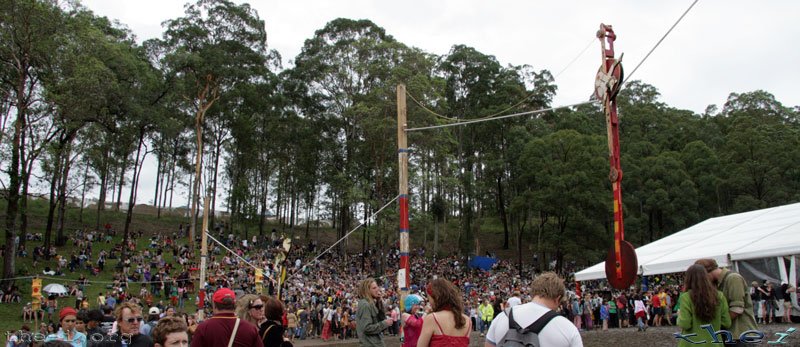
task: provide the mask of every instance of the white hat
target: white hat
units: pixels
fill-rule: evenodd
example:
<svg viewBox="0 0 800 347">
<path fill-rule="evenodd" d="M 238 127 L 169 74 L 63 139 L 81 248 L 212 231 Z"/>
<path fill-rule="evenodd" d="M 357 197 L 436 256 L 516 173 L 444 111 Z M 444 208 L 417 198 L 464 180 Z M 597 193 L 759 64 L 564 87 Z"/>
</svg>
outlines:
<svg viewBox="0 0 800 347">
<path fill-rule="evenodd" d="M 159 315 L 160 313 L 160 309 L 157 307 L 151 307 L 149 310 L 149 314 L 152 315 Z"/>
</svg>

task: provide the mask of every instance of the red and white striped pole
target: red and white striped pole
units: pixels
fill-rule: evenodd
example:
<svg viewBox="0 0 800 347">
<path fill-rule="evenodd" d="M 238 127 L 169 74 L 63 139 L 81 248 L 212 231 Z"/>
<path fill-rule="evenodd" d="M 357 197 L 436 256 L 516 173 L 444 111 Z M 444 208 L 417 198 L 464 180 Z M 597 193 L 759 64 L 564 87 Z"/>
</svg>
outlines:
<svg viewBox="0 0 800 347">
<path fill-rule="evenodd" d="M 397 87 L 397 121 L 398 151 L 399 193 L 399 232 L 400 262 L 397 276 L 397 280 L 400 297 L 399 305 L 402 313 L 405 310 L 404 303 L 409 291 L 410 268 L 409 263 L 409 205 L 408 182 L 408 154 L 406 129 L 407 125 L 406 86 L 400 83 Z"/>
</svg>

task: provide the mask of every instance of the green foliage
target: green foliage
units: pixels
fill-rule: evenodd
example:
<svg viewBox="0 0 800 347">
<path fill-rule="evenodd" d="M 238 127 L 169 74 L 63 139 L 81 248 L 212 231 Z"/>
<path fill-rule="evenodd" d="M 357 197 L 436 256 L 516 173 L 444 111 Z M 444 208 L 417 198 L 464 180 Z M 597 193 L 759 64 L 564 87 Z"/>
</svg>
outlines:
<svg viewBox="0 0 800 347">
<path fill-rule="evenodd" d="M 156 155 L 160 179 L 154 204 L 166 209 L 168 196 L 190 181 L 223 199 L 235 230 L 265 229 L 266 215 L 276 214 L 281 227 L 292 229 L 304 224 L 308 231 L 313 219 L 330 219 L 340 235 L 398 194 L 396 86 L 402 82 L 408 87 L 408 129 L 550 107 L 558 88 L 549 71 L 529 66 L 503 65 L 495 56 L 458 43 L 441 57 L 407 45 L 370 20 L 334 19 L 307 39 L 291 67 L 283 69 L 278 52 L 267 50 L 265 23 L 251 6 L 226 0 L 201 0 L 187 5 L 184 16 L 166 21 L 163 37 L 138 44 L 128 29 L 72 3 L 63 5 L 47 0 L 16 0 L 0 4 L 0 41 L 15 43 L 0 45 L 0 113 L 24 115 L 18 133 L 7 127 L 2 134 L 2 160 L 16 191 L 22 177 L 19 166 L 36 162 L 50 178 L 66 172 L 72 197 L 77 173 L 64 160 L 68 155 L 96 175 L 104 202 L 116 200 L 105 196 L 136 180 L 137 165 L 148 152 Z M 435 226 L 440 229 L 438 249 L 447 254 L 512 250 L 538 253 L 542 263 L 556 260 L 559 270 L 600 260 L 611 241 L 612 218 L 605 116 L 599 105 L 585 105 L 532 116 L 409 133 L 412 225 L 413 235 L 430 250 Z M 635 80 L 618 94 L 626 237 L 638 246 L 714 216 L 796 202 L 800 197 L 800 108 L 783 105 L 765 90 L 731 94 L 723 106 L 710 105 L 703 114 L 676 109 L 661 101 L 657 87 Z M 383 214 L 365 234 L 371 247 L 391 247 L 398 216 Z M 195 157 L 202 160 L 201 175 L 189 178 Z M 27 208 L 28 213 L 40 213 L 36 205 Z M 106 213 L 97 210 L 95 224 Z M 5 224 L 14 226 L 17 212 Z"/>
</svg>

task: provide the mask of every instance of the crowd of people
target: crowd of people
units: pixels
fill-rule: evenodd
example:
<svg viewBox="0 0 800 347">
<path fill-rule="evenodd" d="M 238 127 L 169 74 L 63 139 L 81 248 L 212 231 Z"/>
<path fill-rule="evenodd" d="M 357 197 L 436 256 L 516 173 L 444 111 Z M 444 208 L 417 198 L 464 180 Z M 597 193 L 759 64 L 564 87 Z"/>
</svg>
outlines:
<svg viewBox="0 0 800 347">
<path fill-rule="evenodd" d="M 128 346 L 203 346 L 240 345 L 287 346 L 297 339 L 319 338 L 323 341 L 356 338 L 365 346 L 382 345 L 382 336 L 401 336 L 404 346 L 457 345 L 468 344 L 473 331 L 485 338 L 488 345 L 504 345 L 505 341 L 529 339 L 529 335 L 508 326 L 526 327 L 539 324 L 538 339 L 561 342 L 552 346 L 581 346 L 580 330 L 634 327 L 643 332 L 650 326 L 674 325 L 685 333 L 694 332 L 707 320 L 723 327 L 735 328 L 732 335 L 756 324 L 752 303 L 765 305 L 772 287 L 768 284 L 748 292 L 749 308 L 740 301 L 722 298 L 710 283 L 730 283 L 729 272 L 719 276 L 710 264 L 701 265 L 709 283 L 702 282 L 697 265 L 682 275 L 660 277 L 646 289 L 613 292 L 598 282 L 585 283 L 579 288 L 555 273 L 540 274 L 531 266 L 519 267 L 501 259 L 488 271 L 468 268 L 466 258 L 451 256 L 437 259 L 423 256 L 424 248 L 412 251 L 410 292 L 402 306 L 394 282 L 400 255 L 398 247 L 368 250 L 363 254 L 332 252 L 321 254 L 322 248 L 315 240 L 292 248 L 283 262 L 277 254 L 287 255 L 282 239 L 275 230 L 268 236 L 247 239 L 220 232 L 215 236 L 222 244 L 210 243 L 206 282 L 196 287 L 199 269 L 186 242 L 186 230 L 181 226 L 177 232 L 151 235 L 148 248 L 138 249 L 134 246 L 144 234 L 134 234 L 127 244 L 117 244 L 109 251 L 92 252 L 92 242 L 101 239 L 97 232 L 77 232 L 70 240 L 77 249 L 66 262 L 54 249 L 49 256 L 57 257 L 56 272 L 89 271 L 91 275 L 103 270 L 107 260 L 116 259 L 113 281 L 94 301 L 83 294 L 88 281 L 83 273 L 69 290 L 76 300 L 74 307 L 59 308 L 55 299 L 43 298 L 41 313 L 33 312 L 28 304 L 23 311 L 26 319 L 38 313 L 52 323 L 43 323 L 34 334 L 27 325 L 13 335 L 21 342 L 34 335 L 47 337 L 39 342 L 68 341 L 74 346 L 119 346 L 121 340 Z M 202 300 L 202 315 L 211 319 L 199 320 L 186 305 Z M 257 284 L 255 268 L 263 269 L 263 284 Z M 697 322 L 687 323 L 686 314 L 697 314 Z M 203 298 L 197 289 L 204 289 L 208 294 Z M 783 293 L 794 287 L 783 285 Z M 766 314 L 765 323 L 775 319 Z M 753 317 L 752 325 L 745 317 Z M 560 334 L 549 333 L 556 328 Z"/>
</svg>

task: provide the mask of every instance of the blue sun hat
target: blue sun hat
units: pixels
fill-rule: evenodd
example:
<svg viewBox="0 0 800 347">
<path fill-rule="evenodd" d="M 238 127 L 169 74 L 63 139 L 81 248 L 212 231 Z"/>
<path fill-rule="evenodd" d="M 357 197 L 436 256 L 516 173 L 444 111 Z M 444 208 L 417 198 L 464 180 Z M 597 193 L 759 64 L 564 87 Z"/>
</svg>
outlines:
<svg viewBox="0 0 800 347">
<path fill-rule="evenodd" d="M 410 313 L 411 309 L 414 305 L 420 304 L 423 300 L 422 297 L 416 294 L 407 295 L 404 301 L 404 310 L 408 313 Z"/>
</svg>

